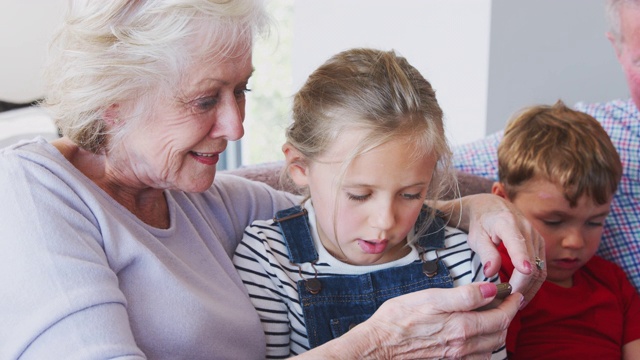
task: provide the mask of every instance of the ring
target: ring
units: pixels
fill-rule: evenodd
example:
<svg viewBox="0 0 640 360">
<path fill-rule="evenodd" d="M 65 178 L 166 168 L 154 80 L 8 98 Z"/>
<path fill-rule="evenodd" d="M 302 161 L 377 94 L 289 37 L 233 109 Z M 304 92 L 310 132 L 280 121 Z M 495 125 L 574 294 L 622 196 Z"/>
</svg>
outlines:
<svg viewBox="0 0 640 360">
<path fill-rule="evenodd" d="M 535 263 L 536 267 L 540 270 L 542 270 L 544 269 L 545 261 L 541 259 L 538 257 L 535 258 Z"/>
</svg>

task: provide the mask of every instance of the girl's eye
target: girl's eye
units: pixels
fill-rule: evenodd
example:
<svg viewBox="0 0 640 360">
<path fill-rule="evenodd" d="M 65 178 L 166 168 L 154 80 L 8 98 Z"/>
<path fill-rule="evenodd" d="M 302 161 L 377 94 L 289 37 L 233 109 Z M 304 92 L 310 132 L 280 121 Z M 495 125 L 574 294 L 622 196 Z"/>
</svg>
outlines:
<svg viewBox="0 0 640 360">
<path fill-rule="evenodd" d="M 422 199 L 422 195 L 421 193 L 411 194 L 404 193 L 404 194 L 400 195 L 404 198 L 408 200 L 417 200 Z"/>
<path fill-rule="evenodd" d="M 356 194 L 347 193 L 348 199 L 354 201 L 363 201 L 367 200 L 370 196 L 369 194 L 365 195 L 354 195 Z"/>
</svg>

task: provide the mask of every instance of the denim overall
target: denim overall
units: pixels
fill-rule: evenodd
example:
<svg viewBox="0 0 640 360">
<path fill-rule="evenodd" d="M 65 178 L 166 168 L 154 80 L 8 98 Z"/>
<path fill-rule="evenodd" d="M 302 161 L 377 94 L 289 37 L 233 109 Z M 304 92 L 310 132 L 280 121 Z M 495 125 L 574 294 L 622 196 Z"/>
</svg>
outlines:
<svg viewBox="0 0 640 360">
<path fill-rule="evenodd" d="M 428 261 L 421 257 L 422 261 L 417 261 L 403 266 L 384 269 L 360 275 L 340 275 L 336 276 L 317 274 L 312 274 L 306 279 L 297 281 L 297 288 L 306 326 L 310 347 L 313 348 L 340 336 L 356 325 L 366 320 L 388 299 L 419 290 L 430 288 L 453 288 L 453 281 L 445 264 L 438 258 Z M 309 227 L 307 212 L 300 205 L 278 212 L 274 219 L 280 226 L 289 254 L 289 260 L 294 264 L 309 262 L 313 265 L 319 259 Z M 436 217 L 426 232 L 416 243 L 421 254 L 425 250 L 436 250 L 444 247 L 444 222 Z M 431 210 L 424 207 L 415 225 L 418 230 L 426 219 L 426 212 Z"/>
</svg>

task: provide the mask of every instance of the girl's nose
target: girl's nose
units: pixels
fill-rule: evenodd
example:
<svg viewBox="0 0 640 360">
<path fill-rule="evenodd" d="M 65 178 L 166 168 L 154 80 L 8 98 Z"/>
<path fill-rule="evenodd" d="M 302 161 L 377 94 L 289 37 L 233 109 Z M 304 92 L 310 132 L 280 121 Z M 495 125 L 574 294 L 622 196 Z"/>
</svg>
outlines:
<svg viewBox="0 0 640 360">
<path fill-rule="evenodd" d="M 371 225 L 375 228 L 382 230 L 389 230 L 394 226 L 395 222 L 395 214 L 392 203 L 387 203 L 382 206 L 376 207 L 371 217 Z"/>
</svg>

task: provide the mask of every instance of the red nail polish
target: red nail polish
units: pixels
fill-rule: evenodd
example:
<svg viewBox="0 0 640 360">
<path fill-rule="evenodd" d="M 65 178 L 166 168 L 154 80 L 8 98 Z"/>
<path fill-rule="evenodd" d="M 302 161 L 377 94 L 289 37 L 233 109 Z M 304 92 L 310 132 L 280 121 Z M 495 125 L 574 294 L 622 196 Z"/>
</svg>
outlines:
<svg viewBox="0 0 640 360">
<path fill-rule="evenodd" d="M 497 287 L 495 284 L 489 283 L 484 283 L 480 285 L 480 290 L 484 298 L 490 298 L 496 295 L 497 293 Z"/>
<path fill-rule="evenodd" d="M 527 305 L 527 301 L 526 303 L 524 296 L 522 296 L 520 302 L 519 310 L 521 310 Z"/>
<path fill-rule="evenodd" d="M 526 273 L 531 273 L 532 271 L 532 266 L 530 262 L 526 260 L 523 263 L 523 265 L 525 269 L 528 272 Z"/>
<path fill-rule="evenodd" d="M 483 268 L 483 273 L 486 277 L 487 275 L 487 271 L 488 271 L 487 269 L 491 266 L 491 262 L 490 261 L 486 263 Z"/>
</svg>

